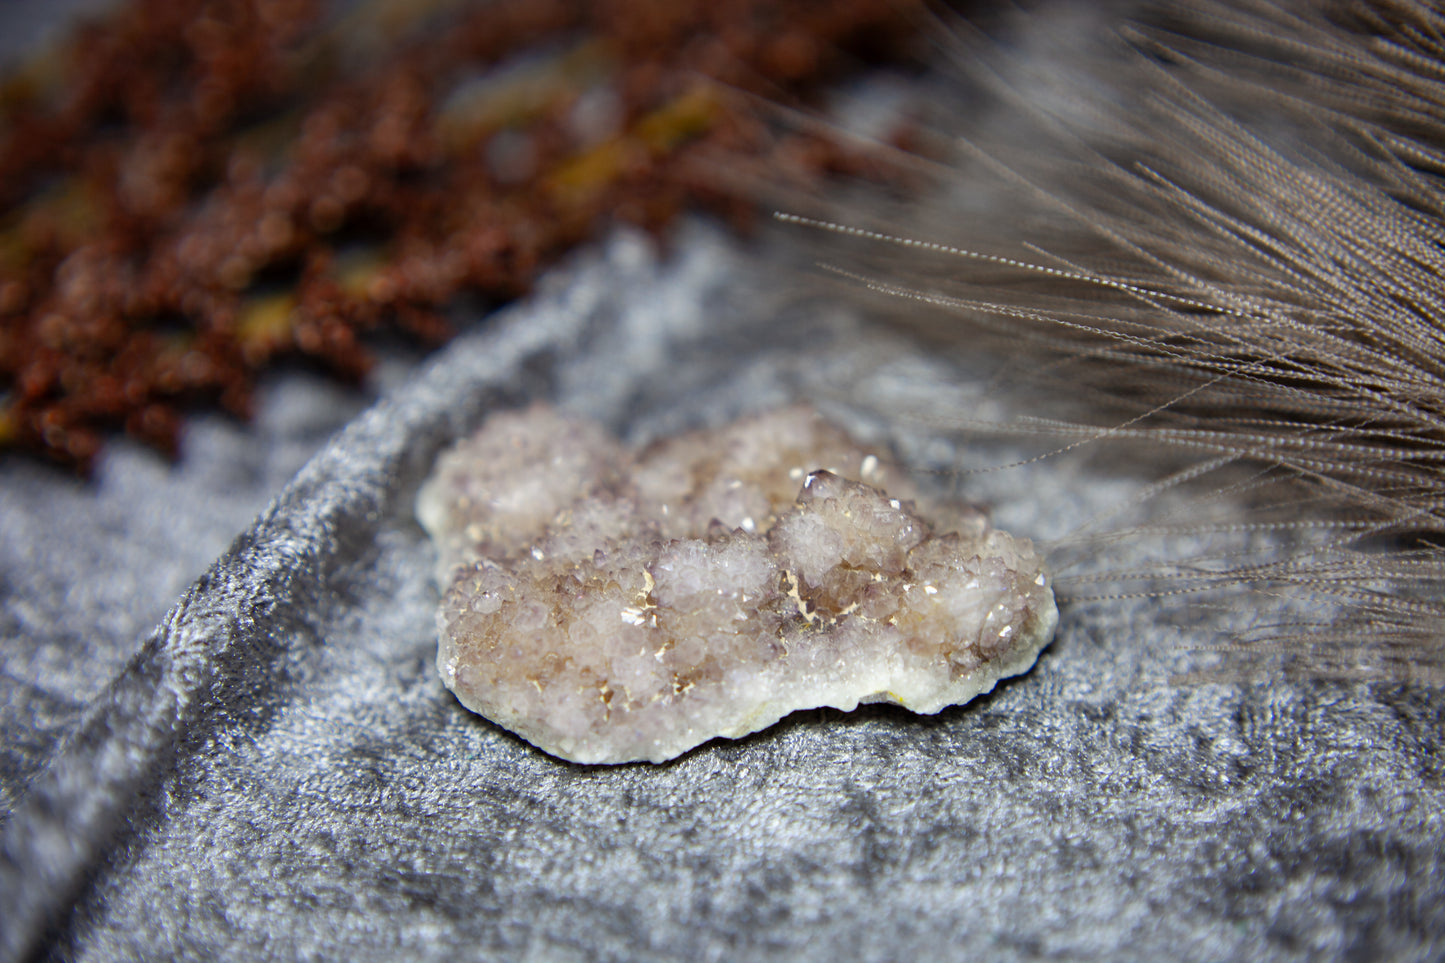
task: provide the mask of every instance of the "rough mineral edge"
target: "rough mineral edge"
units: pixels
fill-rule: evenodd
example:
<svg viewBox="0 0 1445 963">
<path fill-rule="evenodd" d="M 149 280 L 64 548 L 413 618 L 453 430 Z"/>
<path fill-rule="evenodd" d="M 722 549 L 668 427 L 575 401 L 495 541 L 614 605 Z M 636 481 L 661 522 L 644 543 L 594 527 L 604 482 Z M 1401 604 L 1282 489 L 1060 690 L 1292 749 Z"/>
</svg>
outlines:
<svg viewBox="0 0 1445 963">
<path fill-rule="evenodd" d="M 494 415 L 478 433 L 443 455 L 418 497 L 418 516 L 438 547 L 438 582 L 445 587 L 438 617 L 440 674 L 463 704 L 555 756 L 584 763 L 663 762 L 719 735 L 737 739 L 801 709 L 885 701 L 930 714 L 991 690 L 1000 678 L 1025 672 L 1052 636 L 1058 617 L 1046 570 L 1030 542 L 991 528 L 981 513 L 965 506 L 926 503 L 906 479 L 809 408 L 797 406 L 746 418 L 715 431 L 697 431 L 630 453 L 598 425 L 542 407 Z"/>
</svg>

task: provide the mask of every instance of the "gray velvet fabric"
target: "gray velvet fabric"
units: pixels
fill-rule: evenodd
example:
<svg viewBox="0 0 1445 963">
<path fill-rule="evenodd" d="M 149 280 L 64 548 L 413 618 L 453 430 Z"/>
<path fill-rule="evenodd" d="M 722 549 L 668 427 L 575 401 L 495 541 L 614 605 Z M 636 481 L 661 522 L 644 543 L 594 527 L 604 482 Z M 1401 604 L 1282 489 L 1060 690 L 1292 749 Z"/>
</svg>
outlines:
<svg viewBox="0 0 1445 963">
<path fill-rule="evenodd" d="M 86 704 L 101 693 L 189 584 L 202 574 L 331 434 L 362 409 L 364 399 L 312 376 L 291 374 L 262 388 L 257 421 L 248 428 L 219 417 L 198 418 L 185 431 L 185 459 L 171 467 L 157 454 L 119 440 L 107 448 L 91 480 L 82 481 L 57 468 L 13 456 L 0 464 L 0 628 L 5 641 L 0 701 L 0 813 L 7 813 L 57 740 L 77 722 Z"/>
<path fill-rule="evenodd" d="M 55 42 L 69 23 L 101 12 L 114 5 L 115 0 L 7 0 L 0 8 L 0 71 L 8 71 L 22 62 L 26 56 Z"/>
<path fill-rule="evenodd" d="M 216 552 L 249 508 L 227 494 L 262 490 L 286 464 L 285 445 L 306 434 L 263 420 L 248 449 L 193 448 L 171 472 L 132 452 L 110 462 L 97 492 L 8 464 L 2 482 L 6 799 L 0 893 L 3 959 L 356 959 L 660 960 L 1438 958 L 1445 929 L 1440 751 L 1445 705 L 1438 691 L 1330 683 L 1173 684 L 1182 642 L 1210 640 L 1240 613 L 1206 609 L 1172 621 L 1141 600 L 1066 609 L 1058 637 L 1033 671 L 974 704 L 925 718 L 882 707 L 801 713 L 748 740 L 711 743 L 666 766 L 581 767 L 555 760 L 459 707 L 435 674 L 430 548 L 411 514 L 415 491 L 438 450 L 496 408 L 547 398 L 643 440 L 792 399 L 807 399 L 920 470 L 968 462 L 930 415 L 941 408 L 988 405 L 951 362 L 869 326 L 824 299 L 788 296 L 714 231 L 694 226 L 664 259 L 643 239 L 623 234 L 554 276 L 544 291 L 450 347 L 328 443 L 186 593 L 128 663 L 118 648 L 145 608 L 127 592 L 170 593 L 198 554 Z M 1117 479 L 1044 466 L 960 478 L 1013 531 L 1045 537 L 1119 496 Z M 128 502 L 169 502 L 195 531 L 158 539 L 150 519 L 123 514 Z M 89 511 L 110 527 L 94 542 L 76 530 L 48 549 L 44 517 L 75 528 Z M 311 407 L 318 426 L 345 412 L 345 398 L 316 396 Z M 256 460 L 248 477 L 211 471 L 244 449 Z"/>
</svg>

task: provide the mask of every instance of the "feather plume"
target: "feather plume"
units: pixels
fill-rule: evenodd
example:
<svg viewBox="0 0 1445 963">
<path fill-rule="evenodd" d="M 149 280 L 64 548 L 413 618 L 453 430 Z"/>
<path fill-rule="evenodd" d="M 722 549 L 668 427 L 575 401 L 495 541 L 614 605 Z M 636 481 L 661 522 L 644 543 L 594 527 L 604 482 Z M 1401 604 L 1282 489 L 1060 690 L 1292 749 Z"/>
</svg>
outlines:
<svg viewBox="0 0 1445 963">
<path fill-rule="evenodd" d="M 1052 546 L 1064 595 L 1100 602 L 1140 593 L 1246 606 L 1252 597 L 1275 601 L 1253 630 L 1223 644 L 1252 672 L 1266 659 L 1290 673 L 1440 682 L 1445 679 L 1445 129 L 1445 16 L 1431 3 L 1400 0 L 1322 4 L 1223 0 L 1146 6 L 1092 39 L 1077 40 L 1081 7 L 1050 7 L 1006 28 L 1002 40 L 958 23 L 947 32 L 952 115 L 932 118 L 938 162 L 916 162 L 935 178 L 928 204 L 879 216 L 859 206 L 825 220 L 786 213 L 781 219 L 827 229 L 840 240 L 827 256 L 833 269 L 893 298 L 889 319 L 940 343 L 993 350 L 1033 399 L 1026 414 L 1003 423 L 954 427 L 1059 438 L 1051 458 L 1084 446 L 1121 446 L 1131 471 L 1156 471 L 1143 517 L 1103 533 L 1092 527 Z M 1109 546 L 1151 544 L 1151 562 L 1140 565 Z"/>
</svg>

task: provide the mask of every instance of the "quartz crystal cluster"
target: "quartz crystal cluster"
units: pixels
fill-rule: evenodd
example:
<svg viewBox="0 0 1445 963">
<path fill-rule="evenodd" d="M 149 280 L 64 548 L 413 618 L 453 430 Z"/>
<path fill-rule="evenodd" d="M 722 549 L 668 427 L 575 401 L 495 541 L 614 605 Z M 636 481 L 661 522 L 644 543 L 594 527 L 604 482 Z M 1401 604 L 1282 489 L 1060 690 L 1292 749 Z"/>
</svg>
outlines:
<svg viewBox="0 0 1445 963">
<path fill-rule="evenodd" d="M 588 764 L 668 760 L 716 736 L 741 737 L 800 709 L 886 700 L 928 714 L 992 689 L 999 678 L 1025 671 L 1051 637 L 1058 616 L 1043 563 L 1029 542 L 992 529 L 978 511 L 959 506 L 927 505 L 901 474 L 808 408 L 794 406 L 630 451 L 596 424 L 542 407 L 495 414 L 477 434 L 445 453 L 419 494 L 418 515 L 439 549 L 439 673 L 463 704 L 558 757 Z"/>
</svg>

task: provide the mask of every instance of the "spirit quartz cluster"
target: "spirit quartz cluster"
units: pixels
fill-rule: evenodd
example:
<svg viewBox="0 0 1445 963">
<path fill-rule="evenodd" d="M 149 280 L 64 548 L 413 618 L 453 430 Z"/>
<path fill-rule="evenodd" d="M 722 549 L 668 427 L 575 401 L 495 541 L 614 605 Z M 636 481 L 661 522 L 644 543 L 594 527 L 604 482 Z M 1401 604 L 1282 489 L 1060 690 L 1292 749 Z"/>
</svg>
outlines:
<svg viewBox="0 0 1445 963">
<path fill-rule="evenodd" d="M 1058 615 L 1042 561 L 1029 542 L 991 528 L 976 509 L 926 502 L 899 473 L 806 407 L 794 406 L 629 451 L 599 425 L 542 407 L 496 414 L 472 437 L 445 453 L 419 495 L 418 515 L 439 550 L 439 673 L 464 705 L 558 757 L 584 763 L 664 762 L 716 736 L 741 737 L 800 709 L 886 701 L 929 714 L 992 689 L 998 679 L 1025 671 L 1052 636 Z"/>
</svg>

